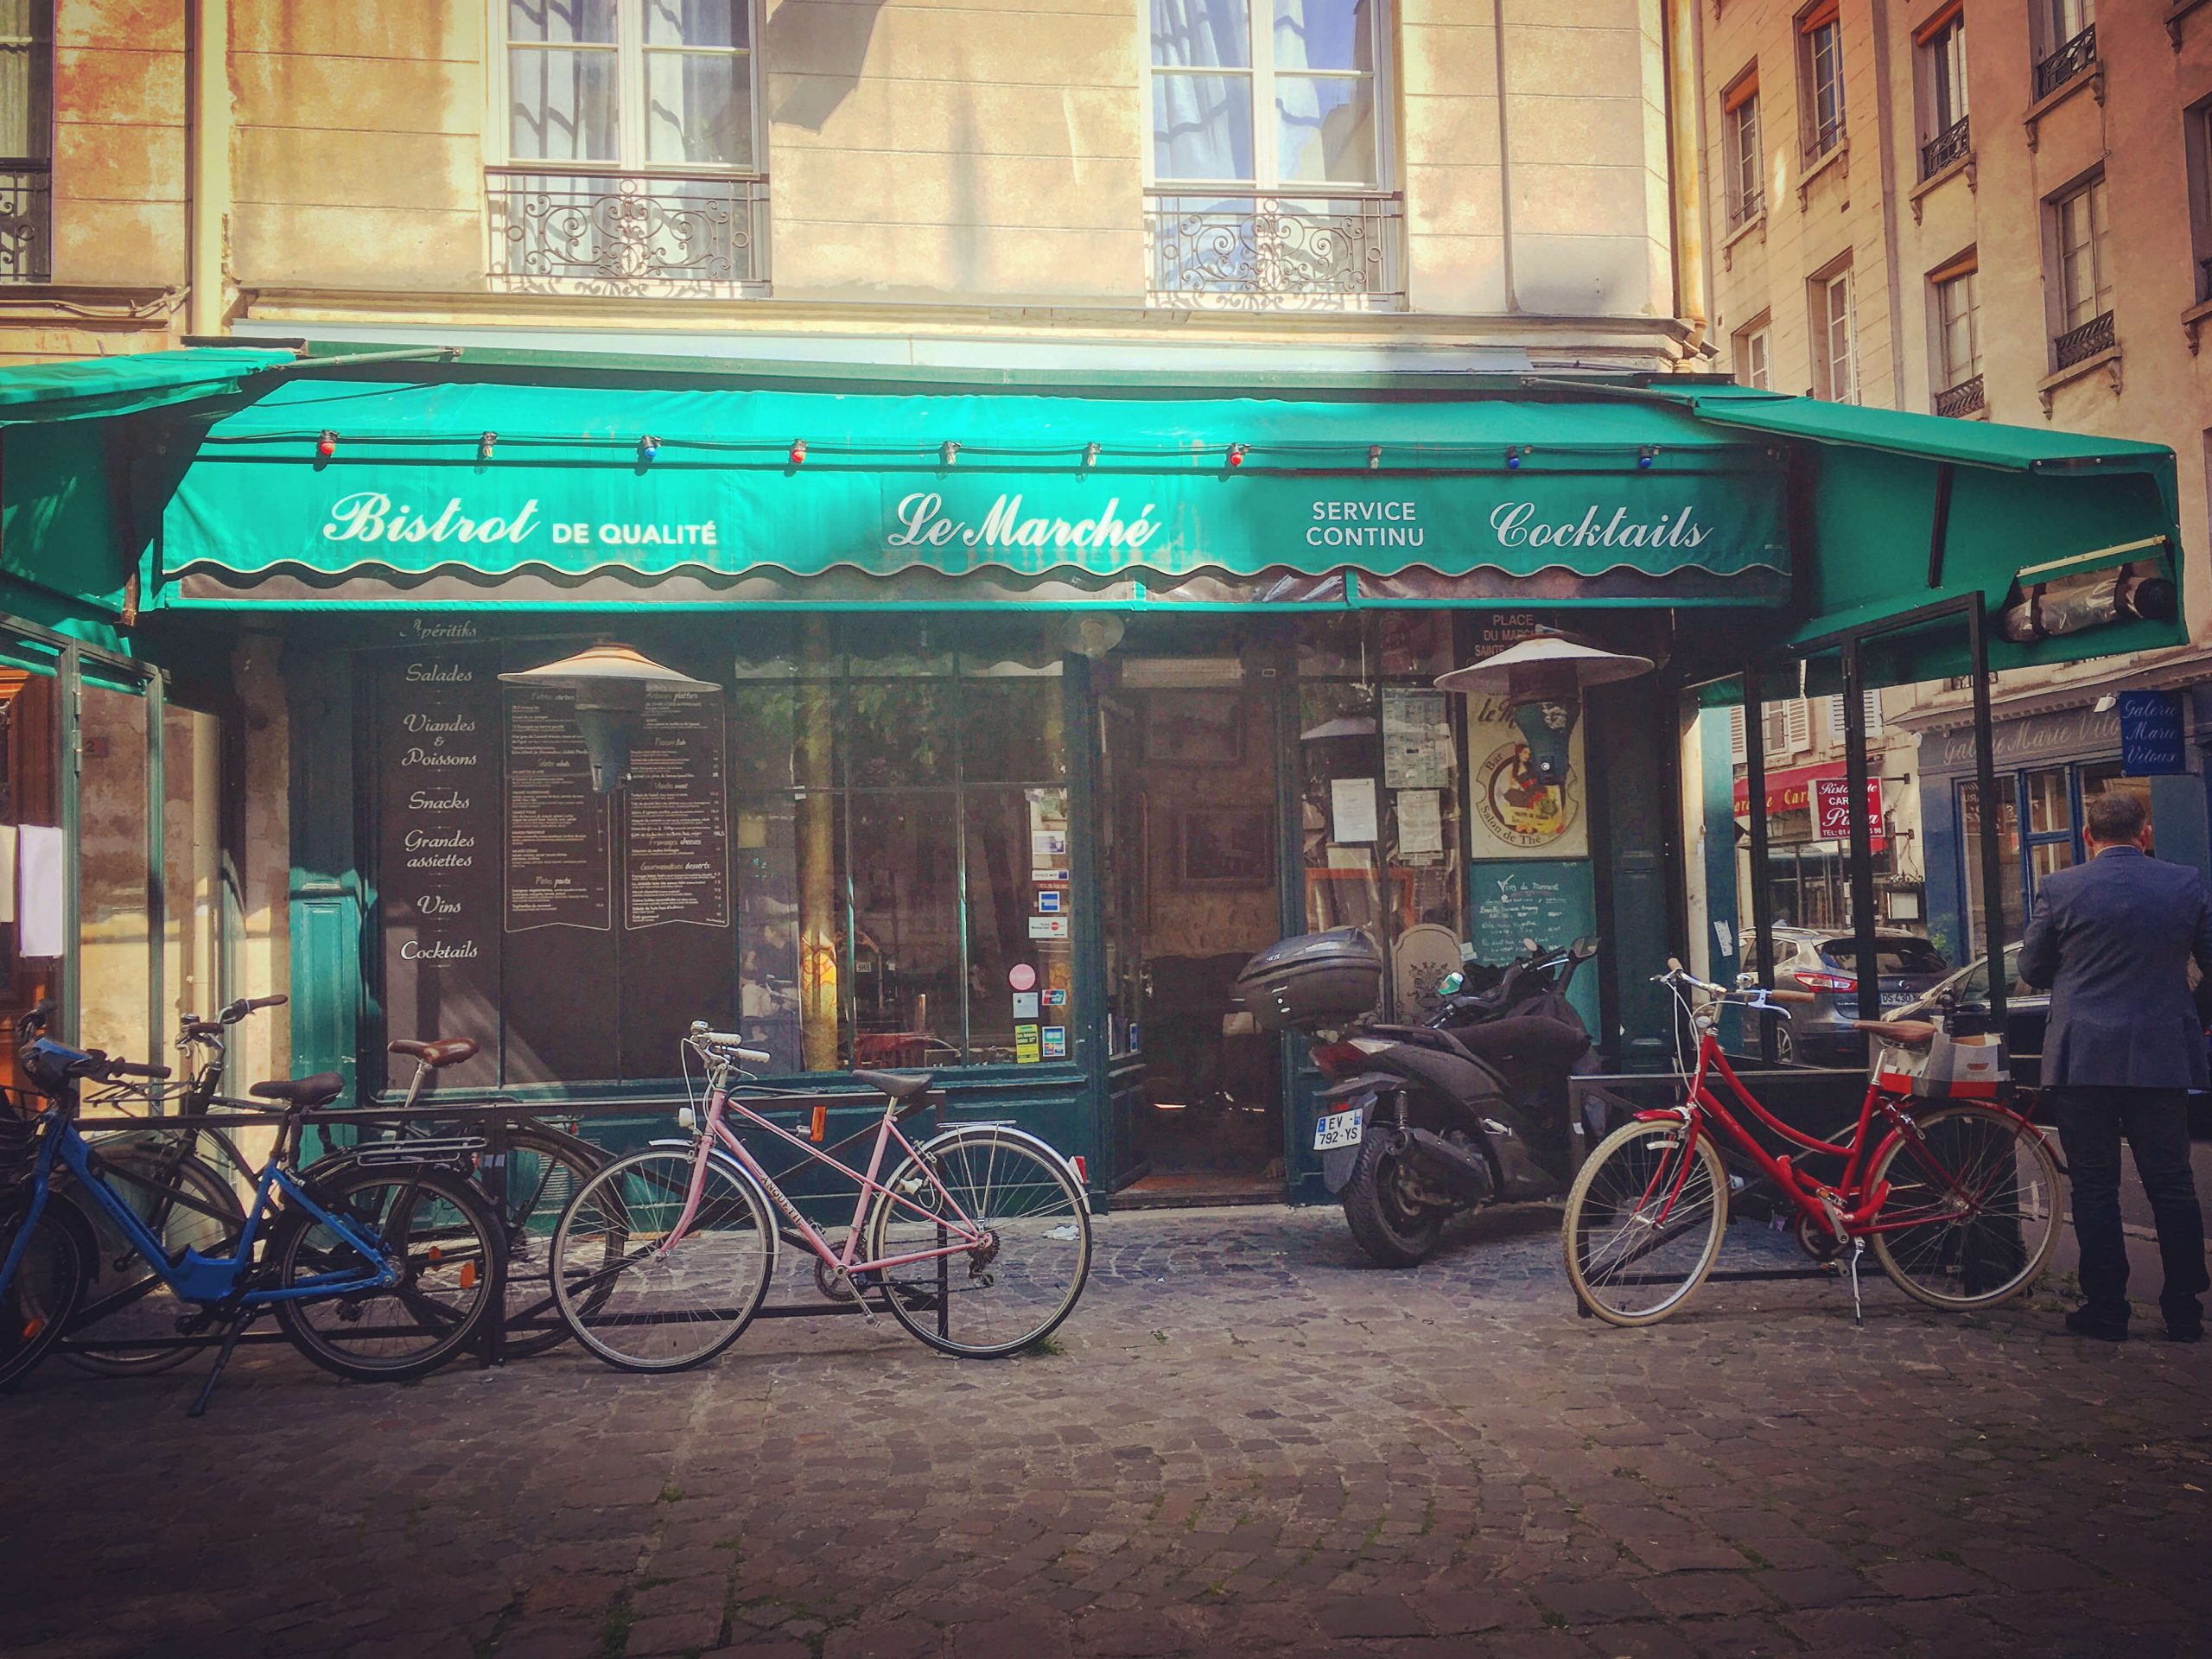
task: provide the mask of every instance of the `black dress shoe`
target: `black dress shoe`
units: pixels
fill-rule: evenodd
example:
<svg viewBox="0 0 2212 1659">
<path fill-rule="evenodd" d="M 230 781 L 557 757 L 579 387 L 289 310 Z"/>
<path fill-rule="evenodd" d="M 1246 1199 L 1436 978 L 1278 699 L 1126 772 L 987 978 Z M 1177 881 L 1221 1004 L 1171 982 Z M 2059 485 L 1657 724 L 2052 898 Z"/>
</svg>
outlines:
<svg viewBox="0 0 2212 1659">
<path fill-rule="evenodd" d="M 2066 1329 L 2078 1335 L 2113 1343 L 2125 1342 L 2128 1338 L 2127 1320 L 2125 1314 L 2116 1319 L 2083 1306 L 2066 1314 L 2064 1322 Z"/>
<path fill-rule="evenodd" d="M 2165 1337 L 2171 1342 L 2194 1344 L 2202 1341 L 2204 1333 L 2203 1322 L 2200 1319 L 2193 1322 L 2183 1323 L 2169 1322 L 2165 1328 Z"/>
</svg>

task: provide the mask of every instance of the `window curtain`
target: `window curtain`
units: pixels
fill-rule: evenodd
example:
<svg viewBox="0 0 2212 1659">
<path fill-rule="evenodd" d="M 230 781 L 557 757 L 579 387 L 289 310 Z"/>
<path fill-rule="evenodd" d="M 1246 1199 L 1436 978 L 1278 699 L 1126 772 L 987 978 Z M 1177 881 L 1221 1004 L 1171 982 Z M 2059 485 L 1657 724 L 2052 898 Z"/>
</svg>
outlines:
<svg viewBox="0 0 2212 1659">
<path fill-rule="evenodd" d="M 1158 178 L 1256 182 L 1254 147 L 1249 9 L 1245 0 L 1152 0 L 1153 63 L 1160 72 L 1154 76 L 1154 164 Z M 1235 70 L 1232 73 L 1190 73 L 1215 69 Z"/>
</svg>

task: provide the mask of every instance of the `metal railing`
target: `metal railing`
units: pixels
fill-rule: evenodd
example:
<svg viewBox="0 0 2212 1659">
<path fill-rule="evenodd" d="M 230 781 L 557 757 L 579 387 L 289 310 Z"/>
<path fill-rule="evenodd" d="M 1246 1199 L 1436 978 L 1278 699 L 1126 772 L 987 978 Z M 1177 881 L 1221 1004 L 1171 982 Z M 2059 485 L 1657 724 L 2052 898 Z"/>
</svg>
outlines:
<svg viewBox="0 0 2212 1659">
<path fill-rule="evenodd" d="M 1302 197 L 1182 193 L 1151 196 L 1147 204 L 1149 303 L 1173 307 L 1243 309 L 1391 308 L 1402 302 L 1403 206 L 1395 195 Z"/>
<path fill-rule="evenodd" d="M 1764 211 L 1764 194 L 1761 189 L 1753 188 L 1731 201 L 1730 229 L 1739 229 L 1758 219 Z"/>
<path fill-rule="evenodd" d="M 2063 370 L 2116 346 L 2113 313 L 2108 311 L 2080 326 L 2060 334 L 2053 342 L 2056 368 Z"/>
<path fill-rule="evenodd" d="M 1936 393 L 1933 402 L 1935 415 L 1954 418 L 1986 409 L 1985 383 L 1983 375 L 1976 374 L 1970 378 Z"/>
<path fill-rule="evenodd" d="M 722 296 L 759 289 L 766 280 L 766 181 L 703 175 L 580 173 L 520 167 L 486 169 L 492 240 L 488 271 L 493 286 L 510 291 L 576 292 L 635 296 Z"/>
<path fill-rule="evenodd" d="M 2044 98 L 2089 69 L 2097 60 L 2095 27 L 2093 22 L 2037 63 L 2035 84 L 2037 99 Z"/>
<path fill-rule="evenodd" d="M 1815 124 L 1809 131 L 1804 159 L 1808 166 L 1815 163 L 1833 152 L 1842 143 L 1846 132 L 1846 126 L 1843 116 L 1840 113 L 1830 120 Z"/>
<path fill-rule="evenodd" d="M 51 162 L 43 159 L 0 158 L 0 283 L 44 282 L 51 274 Z"/>
<path fill-rule="evenodd" d="M 1969 118 L 1962 116 L 1921 147 L 1921 179 L 1924 181 L 1965 157 L 1970 151 Z"/>
</svg>

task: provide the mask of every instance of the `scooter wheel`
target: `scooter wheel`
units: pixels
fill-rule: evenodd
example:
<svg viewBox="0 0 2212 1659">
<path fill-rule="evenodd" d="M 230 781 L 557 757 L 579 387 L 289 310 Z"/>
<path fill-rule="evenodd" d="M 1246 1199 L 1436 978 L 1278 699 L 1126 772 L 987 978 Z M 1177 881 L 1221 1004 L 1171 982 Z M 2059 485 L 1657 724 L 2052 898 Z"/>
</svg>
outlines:
<svg viewBox="0 0 2212 1659">
<path fill-rule="evenodd" d="M 1434 1208 L 1414 1204 L 1403 1192 L 1400 1161 L 1376 1136 L 1363 1142 L 1352 1173 L 1340 1196 L 1347 1223 L 1356 1242 L 1373 1260 L 1388 1268 L 1415 1267 L 1435 1250 L 1445 1217 Z"/>
</svg>

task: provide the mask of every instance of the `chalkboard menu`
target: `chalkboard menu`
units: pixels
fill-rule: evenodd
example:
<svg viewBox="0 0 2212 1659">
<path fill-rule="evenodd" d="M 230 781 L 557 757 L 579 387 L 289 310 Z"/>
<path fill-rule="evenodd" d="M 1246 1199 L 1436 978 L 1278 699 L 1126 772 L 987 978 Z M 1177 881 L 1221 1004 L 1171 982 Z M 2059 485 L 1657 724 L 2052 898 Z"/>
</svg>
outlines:
<svg viewBox="0 0 2212 1659">
<path fill-rule="evenodd" d="M 1528 939 L 1546 949 L 1562 947 L 1595 931 L 1595 899 L 1590 866 L 1586 860 L 1494 860 L 1472 862 L 1468 872 L 1471 943 L 1478 963 L 1501 966 L 1522 951 Z M 1598 1030 L 1597 976 L 1586 968 L 1576 975 L 1569 997 L 1591 1030 Z"/>
<path fill-rule="evenodd" d="M 721 692 L 655 692 L 648 700 L 638 740 L 632 744 L 624 854 L 626 928 L 637 931 L 675 923 L 726 929 L 731 922 L 727 784 L 725 776 L 723 699 Z"/>
<path fill-rule="evenodd" d="M 593 791 L 587 748 L 575 720 L 573 693 L 510 686 L 505 699 L 506 842 L 505 929 L 511 933 L 556 925 L 604 931 L 612 926 L 612 876 L 607 798 Z"/>
<path fill-rule="evenodd" d="M 384 785 L 378 811 L 378 892 L 383 922 L 384 1000 L 388 1034 L 397 1039 L 472 1038 L 480 1045 L 479 1057 L 444 1073 L 445 1081 L 482 1084 L 498 1081 L 502 937 L 499 920 L 501 773 L 496 655 L 481 650 L 428 648 L 382 659 L 375 685 L 378 772 Z M 387 1071 L 392 1086 L 405 1086 L 415 1063 L 401 1060 Z"/>
</svg>

